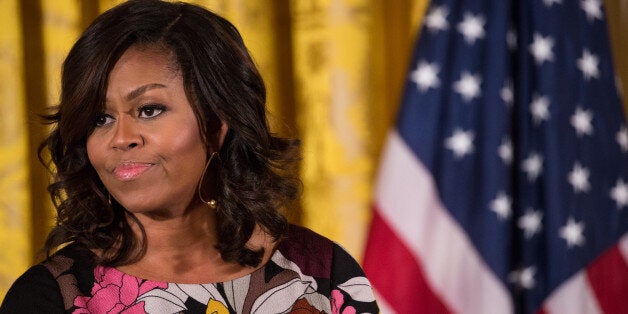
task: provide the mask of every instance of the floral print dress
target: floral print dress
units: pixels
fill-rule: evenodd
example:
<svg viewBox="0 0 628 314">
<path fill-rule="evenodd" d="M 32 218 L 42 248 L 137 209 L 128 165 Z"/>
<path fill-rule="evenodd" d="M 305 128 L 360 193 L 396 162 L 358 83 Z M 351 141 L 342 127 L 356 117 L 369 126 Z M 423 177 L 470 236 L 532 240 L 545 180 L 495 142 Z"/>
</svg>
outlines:
<svg viewBox="0 0 628 314">
<path fill-rule="evenodd" d="M 77 244 L 69 245 L 41 264 L 33 267 L 15 282 L 0 308 L 0 313 L 214 313 L 377 313 L 378 309 L 370 283 L 357 263 L 348 253 L 335 243 L 305 228 L 291 226 L 287 236 L 279 245 L 269 261 L 261 268 L 248 275 L 227 282 L 203 284 L 183 284 L 159 282 L 140 279 L 110 267 L 94 266 L 92 252 Z"/>
</svg>

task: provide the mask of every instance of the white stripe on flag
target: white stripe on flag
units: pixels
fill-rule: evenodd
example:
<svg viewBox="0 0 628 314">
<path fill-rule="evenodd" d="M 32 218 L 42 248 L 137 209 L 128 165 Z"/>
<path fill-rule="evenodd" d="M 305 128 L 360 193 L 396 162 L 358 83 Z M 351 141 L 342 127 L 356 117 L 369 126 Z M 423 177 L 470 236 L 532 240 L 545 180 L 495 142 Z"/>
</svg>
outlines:
<svg viewBox="0 0 628 314">
<path fill-rule="evenodd" d="M 453 312 L 466 313 L 513 313 L 509 292 L 493 274 L 477 253 L 464 232 L 448 213 L 441 203 L 430 173 L 420 162 L 394 129 L 388 137 L 378 176 L 375 200 L 381 213 L 418 260 L 422 261 L 423 270 L 432 289 Z"/>
<path fill-rule="evenodd" d="M 618 246 L 623 258 L 626 262 L 627 265 L 628 263 L 628 233 L 627 233 L 623 235 L 618 244 Z"/>
<path fill-rule="evenodd" d="M 547 313 L 571 313 L 576 314 L 580 313 L 585 314 L 591 314 L 602 313 L 595 296 L 588 282 L 585 268 L 574 275 L 557 288 L 548 298 L 544 306 Z"/>
<path fill-rule="evenodd" d="M 380 314 L 397 314 L 394 310 L 377 291 L 374 287 L 373 289 L 380 312 Z"/>
</svg>

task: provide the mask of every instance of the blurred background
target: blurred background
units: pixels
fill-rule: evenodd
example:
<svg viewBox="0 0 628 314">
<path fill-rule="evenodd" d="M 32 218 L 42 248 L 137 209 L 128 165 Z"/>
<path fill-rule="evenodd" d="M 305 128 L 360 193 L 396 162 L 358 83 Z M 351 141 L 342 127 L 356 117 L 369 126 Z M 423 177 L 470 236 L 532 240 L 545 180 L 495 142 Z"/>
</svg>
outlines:
<svg viewBox="0 0 628 314">
<path fill-rule="evenodd" d="M 388 131 L 394 122 L 413 44 L 429 0 L 206 0 L 193 2 L 204 6 L 226 17 L 240 30 L 267 84 L 271 126 L 278 134 L 300 138 L 303 142 L 301 173 L 305 189 L 298 207 L 285 211 L 291 222 L 304 225 L 336 241 L 349 250 L 358 260 L 362 259 L 371 213 L 372 191 L 382 145 Z M 37 252 L 54 220 L 52 207 L 46 192 L 48 176 L 36 157 L 37 149 L 47 130 L 36 116 L 58 101 L 61 63 L 74 41 L 95 16 L 122 1 L 102 0 L 0 0 L 0 299 L 16 278 L 41 257 Z M 606 0 L 605 4 L 616 68 L 624 90 L 628 90 L 628 0 Z"/>
</svg>

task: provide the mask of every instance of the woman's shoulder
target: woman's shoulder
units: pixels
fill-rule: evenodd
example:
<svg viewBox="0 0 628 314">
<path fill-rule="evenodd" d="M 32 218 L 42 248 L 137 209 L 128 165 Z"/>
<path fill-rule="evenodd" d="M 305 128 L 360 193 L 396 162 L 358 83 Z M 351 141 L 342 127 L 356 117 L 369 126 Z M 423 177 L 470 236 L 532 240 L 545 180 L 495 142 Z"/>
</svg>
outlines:
<svg viewBox="0 0 628 314">
<path fill-rule="evenodd" d="M 78 243 L 70 243 L 56 252 L 41 263 L 35 267 L 47 273 L 47 277 L 52 278 L 57 293 L 65 309 L 71 308 L 76 297 L 81 295 L 88 294 L 91 290 L 94 280 L 95 255 L 89 249 Z"/>
<path fill-rule="evenodd" d="M 83 267 L 92 268 L 94 264 L 95 256 L 93 252 L 82 245 L 78 243 L 71 243 L 63 247 L 43 261 L 41 264 L 49 270 L 56 277 L 62 273 L 66 272 L 71 269 L 75 269 L 78 267 Z"/>
<path fill-rule="evenodd" d="M 335 243 L 331 240 L 305 227 L 292 224 L 290 224 L 286 233 L 282 239 L 279 248 L 285 250 L 305 250 L 306 253 L 312 253 L 317 254 L 331 250 Z"/>
<path fill-rule="evenodd" d="M 329 278 L 332 266 L 334 249 L 335 243 L 327 238 L 307 228 L 295 225 L 289 225 L 288 230 L 277 247 L 277 251 L 281 256 L 294 263 L 304 270 L 318 277 L 324 277 Z"/>
<path fill-rule="evenodd" d="M 43 308 L 51 311 L 49 312 L 64 312 L 68 302 L 63 300 L 67 289 L 71 289 L 76 290 L 78 286 L 75 273 L 76 265 L 86 262 L 85 257 L 89 256 L 82 247 L 72 244 L 70 244 L 49 257 L 42 262 L 31 267 L 16 280 L 8 291 L 0 308 L 0 313 L 40 313 Z"/>
<path fill-rule="evenodd" d="M 0 307 L 0 313 L 39 313 L 43 308 L 52 310 L 56 309 L 63 311 L 63 304 L 58 287 L 54 278 L 48 270 L 42 265 L 38 264 L 30 268 L 15 281 L 7 293 Z"/>
<path fill-rule="evenodd" d="M 337 243 L 309 229 L 291 224 L 289 230 L 271 260 L 277 264 L 300 273 L 302 281 L 308 281 L 307 276 L 313 276 L 317 284 L 318 292 L 333 300 L 332 305 L 337 313 L 349 308 L 360 313 L 375 313 L 379 311 L 374 297 L 372 288 L 361 267 L 354 257 Z"/>
<path fill-rule="evenodd" d="M 330 278 L 334 272 L 341 271 L 352 274 L 358 274 L 362 272 L 361 268 L 356 260 L 343 248 L 335 242 L 305 227 L 294 225 L 290 225 L 288 231 L 278 246 L 277 250 L 283 257 L 299 266 L 303 271 L 307 272 L 316 277 Z"/>
</svg>

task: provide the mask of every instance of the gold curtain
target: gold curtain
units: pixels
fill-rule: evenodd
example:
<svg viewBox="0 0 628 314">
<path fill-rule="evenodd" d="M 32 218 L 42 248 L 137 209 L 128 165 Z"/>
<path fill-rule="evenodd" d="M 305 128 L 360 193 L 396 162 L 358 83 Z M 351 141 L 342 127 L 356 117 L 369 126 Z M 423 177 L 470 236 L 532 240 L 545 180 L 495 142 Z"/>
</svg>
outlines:
<svg viewBox="0 0 628 314">
<path fill-rule="evenodd" d="M 271 126 L 279 134 L 301 138 L 303 157 L 301 173 L 304 184 L 302 200 L 298 206 L 285 212 L 291 221 L 305 225 L 338 242 L 360 260 L 370 213 L 371 192 L 381 146 L 395 116 L 413 42 L 428 0 L 379 1 L 375 0 L 196 0 L 190 1 L 208 7 L 232 21 L 241 32 L 267 83 Z M 101 12 L 123 1 L 117 0 L 0 0 L 0 231 L 0 297 L 4 296 L 11 283 L 30 265 L 40 258 L 36 253 L 53 221 L 52 209 L 46 191 L 47 175 L 36 159 L 37 147 L 47 131 L 36 116 L 47 106 L 58 101 L 61 62 L 79 33 Z M 626 35 L 628 28 L 628 2 L 609 0 L 607 4 L 614 51 L 624 86 L 628 86 L 628 69 Z"/>
<path fill-rule="evenodd" d="M 22 271 L 31 261 L 30 233 L 31 229 L 31 214 L 29 208 L 29 200 L 31 196 L 31 190 L 28 181 L 29 176 L 28 149 L 28 128 L 26 124 L 26 109 L 24 105 L 24 93 L 22 87 L 24 83 L 24 72 L 20 64 L 23 58 L 21 33 L 1 31 L 0 36 L 0 209 L 0 249 L 0 296 L 4 292 L 8 284 L 14 280 L 17 272 Z M 0 30 L 20 29 L 20 19 L 17 0 L 6 1 L 2 0 L 0 10 Z"/>
</svg>

